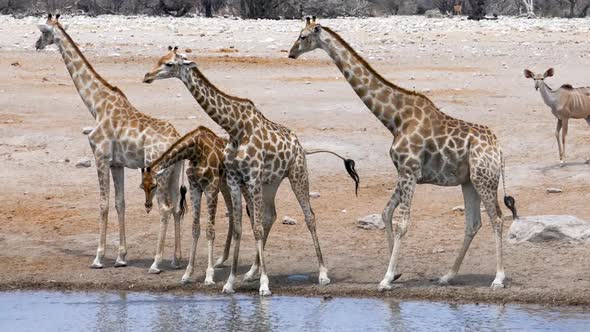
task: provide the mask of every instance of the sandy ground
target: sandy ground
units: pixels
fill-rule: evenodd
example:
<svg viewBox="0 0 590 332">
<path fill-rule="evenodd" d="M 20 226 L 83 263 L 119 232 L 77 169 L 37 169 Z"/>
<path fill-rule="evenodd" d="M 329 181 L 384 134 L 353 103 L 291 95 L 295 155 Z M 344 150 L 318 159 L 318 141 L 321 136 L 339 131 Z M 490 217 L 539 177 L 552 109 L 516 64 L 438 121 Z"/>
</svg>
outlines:
<svg viewBox="0 0 590 332">
<path fill-rule="evenodd" d="M 451 266 L 463 238 L 463 216 L 450 208 L 462 204 L 461 189 L 419 185 L 413 204 L 412 221 L 402 247 L 399 287 L 383 295 L 375 292 L 388 264 L 385 231 L 357 229 L 356 219 L 370 213 L 381 213 L 397 177 L 388 155 L 392 137 L 358 99 L 324 52 L 317 51 L 298 60 L 289 60 L 286 53 L 302 25 L 295 21 L 259 21 L 114 17 L 64 17 L 70 33 L 99 73 L 123 90 L 138 109 L 150 115 L 170 120 L 183 133 L 201 124 L 223 133 L 203 112 L 178 80 L 159 81 L 151 85 L 140 84 L 143 76 L 170 43 L 193 49 L 191 55 L 214 83 L 231 94 L 251 98 L 268 117 L 295 130 L 306 147 L 332 149 L 356 159 L 362 183 L 359 198 L 354 197 L 353 186 L 338 160 L 310 155 L 311 190 L 322 192 L 312 203 L 317 216 L 320 241 L 330 269 L 331 286 L 317 287 L 317 269 L 313 246 L 301 212 L 287 183 L 279 191 L 277 204 L 279 220 L 274 227 L 266 250 L 272 291 L 279 294 L 375 296 L 474 301 L 590 304 L 590 249 L 587 245 L 556 243 L 513 245 L 505 241 L 506 288 L 495 292 L 488 288 L 495 274 L 494 242 L 487 217 L 468 254 L 455 284 L 444 288 L 433 283 Z M 47 288 L 51 289 L 160 290 L 219 292 L 229 269 L 216 269 L 216 287 L 203 287 L 206 242 L 199 242 L 196 283 L 184 286 L 179 283 L 183 270 L 166 269 L 161 275 L 146 274 L 154 254 L 158 223 L 158 214 L 145 215 L 137 170 L 126 171 L 128 254 L 129 267 L 113 269 L 118 239 L 116 213 L 111 202 L 106 268 L 99 270 L 88 269 L 97 247 L 98 191 L 95 168 L 74 168 L 75 161 L 92 153 L 81 129 L 94 121 L 80 99 L 54 46 L 38 54 L 32 47 L 38 35 L 36 18 L 15 19 L 0 16 L 0 172 L 2 204 L 0 210 L 0 289 Z M 521 71 L 526 67 L 539 72 L 553 66 L 557 75 L 549 81 L 554 87 L 567 82 L 576 86 L 588 84 L 586 75 L 590 60 L 588 35 L 590 20 L 505 20 L 478 23 L 452 19 L 426 19 L 419 17 L 396 17 L 384 19 L 343 19 L 322 21 L 352 43 L 384 76 L 405 87 L 424 91 L 449 115 L 492 127 L 505 149 L 507 184 L 510 194 L 516 197 L 520 215 L 571 214 L 590 220 L 589 187 L 590 167 L 583 162 L 590 153 L 588 127 L 584 121 L 572 121 L 568 141 L 568 163 L 562 168 L 557 165 L 558 154 L 554 134 L 555 119 Z M 251 229 L 246 220 L 239 272 L 244 273 L 255 256 Z M 190 245 L 190 221 L 183 222 L 183 257 L 186 262 Z M 228 220 L 220 213 L 216 251 L 220 251 Z M 294 227 L 280 224 L 283 215 L 294 216 L 299 222 Z M 238 291 L 255 292 L 258 284 L 238 283 Z M 562 187 L 563 194 L 546 194 L 546 187 Z M 169 231 L 166 256 L 172 256 L 172 239 Z"/>
</svg>

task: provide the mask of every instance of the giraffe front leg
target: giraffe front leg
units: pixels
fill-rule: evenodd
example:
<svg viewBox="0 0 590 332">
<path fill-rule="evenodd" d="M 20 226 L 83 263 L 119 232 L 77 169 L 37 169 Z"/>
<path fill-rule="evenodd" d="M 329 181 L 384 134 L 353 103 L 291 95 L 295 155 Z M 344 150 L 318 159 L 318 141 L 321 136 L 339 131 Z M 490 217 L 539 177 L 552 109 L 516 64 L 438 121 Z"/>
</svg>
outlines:
<svg viewBox="0 0 590 332">
<path fill-rule="evenodd" d="M 120 237 L 119 242 L 119 249 L 118 256 L 115 263 L 115 267 L 122 267 L 127 266 L 126 258 L 127 250 L 126 238 L 125 229 L 125 208 L 124 185 L 124 167 L 112 167 L 111 169 L 115 191 L 115 205 L 118 216 L 119 232 Z"/>
<path fill-rule="evenodd" d="M 208 190 L 205 195 L 207 200 L 208 216 L 208 220 L 207 224 L 206 235 L 208 242 L 208 257 L 207 264 L 206 275 L 204 283 L 207 285 L 215 285 L 214 278 L 213 251 L 215 236 L 215 222 L 217 205 L 218 193 L 219 191 L 215 188 L 219 188 L 217 183 L 212 183 L 211 186 L 216 189 Z"/>
<path fill-rule="evenodd" d="M 95 258 L 90 267 L 93 268 L 103 268 L 103 260 L 105 252 L 106 240 L 106 235 L 108 219 L 109 201 L 109 191 L 110 187 L 109 178 L 110 167 L 105 158 L 96 158 L 97 169 L 100 193 L 100 199 L 99 208 L 100 212 L 99 221 L 99 242 Z"/>
<path fill-rule="evenodd" d="M 239 180 L 236 175 L 232 176 L 228 175 L 228 184 L 230 189 L 233 213 L 234 217 L 233 238 L 233 257 L 229 276 L 223 288 L 223 293 L 235 293 L 234 289 L 235 275 L 236 275 L 239 258 L 239 251 L 242 229 L 241 227 L 242 217 L 241 195 L 240 190 Z"/>
<path fill-rule="evenodd" d="M 158 274 L 162 272 L 160 268 L 162 262 L 163 256 L 163 251 L 165 243 L 165 239 L 168 225 L 169 218 L 172 213 L 173 207 L 167 192 L 158 190 L 158 203 L 160 215 L 160 225 L 157 245 L 155 258 L 153 263 L 147 273 L 154 274 Z"/>
<path fill-rule="evenodd" d="M 562 145 L 561 143 L 560 136 L 560 132 L 562 129 L 562 120 L 558 119 L 557 121 L 555 133 L 556 140 L 558 145 L 559 159 L 560 163 L 562 163 L 563 159 Z"/>
<path fill-rule="evenodd" d="M 189 283 L 191 278 L 194 271 L 194 265 L 196 253 L 197 244 L 200 233 L 200 211 L 202 192 L 196 185 L 191 184 L 190 189 L 191 200 L 193 204 L 193 213 L 192 236 L 192 244 L 190 253 L 189 257 L 189 261 L 184 274 L 181 280 L 181 283 L 185 284 Z"/>
<path fill-rule="evenodd" d="M 259 294 L 262 296 L 270 296 L 272 294 L 269 288 L 269 281 L 266 269 L 264 255 L 264 247 L 263 240 L 264 232 L 262 223 L 264 207 L 263 202 L 262 185 L 259 176 L 260 172 L 253 171 L 250 176 L 251 180 L 246 184 L 249 196 L 252 202 L 253 209 L 250 212 L 254 220 L 254 224 L 253 231 L 256 244 L 256 248 L 260 266 L 260 281 Z"/>
<path fill-rule="evenodd" d="M 396 274 L 400 254 L 401 240 L 407 231 L 410 219 L 411 204 L 414 191 L 415 191 L 416 181 L 413 176 L 405 176 L 399 180 L 398 184 L 400 191 L 400 201 L 401 223 L 396 223 L 396 227 L 393 246 L 387 271 L 383 279 L 378 286 L 378 291 L 384 291 L 392 289 L 392 282 L 400 276 Z"/>
</svg>

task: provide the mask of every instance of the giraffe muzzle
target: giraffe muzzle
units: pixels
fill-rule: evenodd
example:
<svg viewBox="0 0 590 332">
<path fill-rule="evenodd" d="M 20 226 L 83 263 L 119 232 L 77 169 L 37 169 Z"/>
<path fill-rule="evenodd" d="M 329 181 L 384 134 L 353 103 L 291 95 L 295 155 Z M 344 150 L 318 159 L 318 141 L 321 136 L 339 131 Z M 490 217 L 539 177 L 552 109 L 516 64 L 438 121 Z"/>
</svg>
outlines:
<svg viewBox="0 0 590 332">
<path fill-rule="evenodd" d="M 144 76 L 143 83 L 151 84 L 154 80 L 152 76 L 148 73 Z"/>
<path fill-rule="evenodd" d="M 152 203 L 146 203 L 145 205 L 146 213 L 149 214 L 153 206 Z"/>
</svg>

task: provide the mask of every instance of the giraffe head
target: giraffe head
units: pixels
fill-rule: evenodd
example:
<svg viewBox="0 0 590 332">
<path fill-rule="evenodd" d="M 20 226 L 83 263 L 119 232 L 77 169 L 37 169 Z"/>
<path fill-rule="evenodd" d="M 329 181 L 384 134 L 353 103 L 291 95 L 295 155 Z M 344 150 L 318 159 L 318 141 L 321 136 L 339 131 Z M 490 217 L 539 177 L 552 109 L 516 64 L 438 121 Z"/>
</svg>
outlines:
<svg viewBox="0 0 590 332">
<path fill-rule="evenodd" d="M 57 26 L 61 26 L 59 22 L 60 14 L 58 14 L 53 17 L 52 14 L 48 14 L 47 20 L 44 24 L 39 24 L 38 27 L 41 32 L 41 35 L 35 43 L 35 47 L 37 51 L 42 50 L 47 46 L 54 43 L 55 36 L 54 32 L 55 32 Z"/>
<path fill-rule="evenodd" d="M 153 199 L 155 195 L 157 188 L 157 183 L 156 174 L 153 173 L 151 168 L 147 167 L 146 169 L 142 168 L 141 170 L 142 174 L 142 181 L 140 185 L 140 189 L 144 190 L 145 196 L 145 203 L 144 205 L 148 214 L 151 210 L 153 206 Z"/>
<path fill-rule="evenodd" d="M 306 22 L 304 27 L 301 31 L 299 36 L 291 48 L 288 57 L 295 59 L 305 53 L 313 50 L 320 47 L 321 43 L 320 39 L 320 35 L 322 31 L 322 26 L 318 23 L 316 23 L 316 17 L 315 16 L 311 17 L 307 17 Z"/>
<path fill-rule="evenodd" d="M 535 74 L 531 71 L 527 69 L 524 70 L 524 76 L 527 78 L 533 79 L 535 83 L 535 89 L 538 90 L 543 82 L 545 78 L 554 76 L 554 70 L 553 68 L 549 68 L 544 74 Z"/>
<path fill-rule="evenodd" d="M 145 83 L 151 83 L 155 80 L 175 77 L 180 78 L 183 71 L 188 70 L 197 66 L 194 62 L 188 60 L 186 55 L 177 53 L 178 47 L 169 46 L 166 54 L 160 58 L 154 68 L 145 75 L 143 81 Z"/>
</svg>

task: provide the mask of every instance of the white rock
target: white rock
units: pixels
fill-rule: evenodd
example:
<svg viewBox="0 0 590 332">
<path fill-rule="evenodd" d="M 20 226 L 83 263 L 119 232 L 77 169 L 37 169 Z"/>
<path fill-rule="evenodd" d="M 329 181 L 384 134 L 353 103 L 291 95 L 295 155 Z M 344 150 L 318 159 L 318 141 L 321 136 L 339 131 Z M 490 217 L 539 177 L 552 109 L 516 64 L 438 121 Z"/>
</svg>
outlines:
<svg viewBox="0 0 590 332">
<path fill-rule="evenodd" d="M 549 241 L 590 241 L 590 223 L 570 215 L 541 215 L 539 216 L 532 216 L 522 217 L 512 223 L 508 235 L 508 241 L 514 243 L 530 242 L 539 243 Z"/>
<path fill-rule="evenodd" d="M 463 212 L 465 211 L 465 207 L 463 205 L 459 205 L 452 208 L 453 213 L 454 212 Z"/>
<path fill-rule="evenodd" d="M 318 192 L 310 192 L 309 195 L 310 198 L 318 198 L 320 197 L 320 193 Z"/>
<path fill-rule="evenodd" d="M 546 191 L 548 193 L 562 193 L 563 191 L 562 189 L 558 188 L 547 188 Z"/>
<path fill-rule="evenodd" d="M 95 127 L 84 127 L 82 131 L 83 136 L 84 135 L 88 135 L 94 128 Z"/>
<path fill-rule="evenodd" d="M 441 247 L 435 247 L 432 251 L 433 254 L 439 253 L 443 253 L 446 251 Z"/>
<path fill-rule="evenodd" d="M 86 168 L 91 167 L 91 159 L 86 157 L 83 157 L 76 162 L 75 167 L 78 168 Z"/>
<path fill-rule="evenodd" d="M 359 228 L 368 229 L 384 229 L 385 227 L 382 217 L 380 214 L 371 214 L 357 220 L 357 225 Z"/>
<path fill-rule="evenodd" d="M 282 223 L 286 225 L 296 225 L 297 223 L 297 221 L 291 217 L 289 216 L 284 216 Z"/>
<path fill-rule="evenodd" d="M 342 209 L 341 212 L 342 213 L 347 213 L 347 210 L 346 209 Z"/>
</svg>

